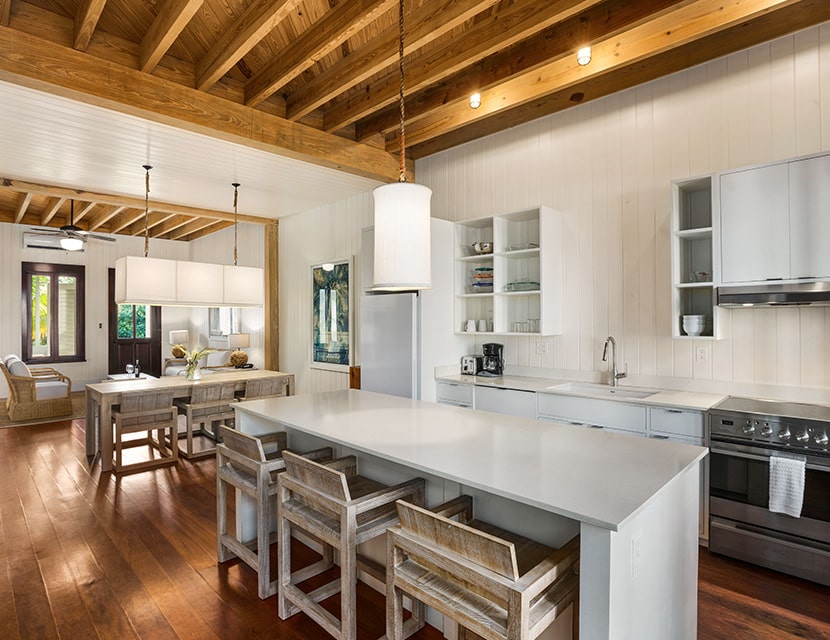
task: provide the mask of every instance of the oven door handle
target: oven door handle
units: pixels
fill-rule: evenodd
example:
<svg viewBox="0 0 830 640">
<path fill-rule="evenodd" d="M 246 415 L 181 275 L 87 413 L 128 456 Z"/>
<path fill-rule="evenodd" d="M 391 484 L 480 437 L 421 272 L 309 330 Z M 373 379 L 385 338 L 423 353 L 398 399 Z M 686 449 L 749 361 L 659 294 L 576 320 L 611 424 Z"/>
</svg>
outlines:
<svg viewBox="0 0 830 640">
<path fill-rule="evenodd" d="M 768 462 L 771 456 L 765 456 L 738 451 L 732 449 L 710 446 L 710 454 L 717 454 L 747 459 L 762 462 Z M 813 464 L 808 462 L 805 468 L 812 470 L 824 472 L 830 471 L 830 467 Z"/>
</svg>

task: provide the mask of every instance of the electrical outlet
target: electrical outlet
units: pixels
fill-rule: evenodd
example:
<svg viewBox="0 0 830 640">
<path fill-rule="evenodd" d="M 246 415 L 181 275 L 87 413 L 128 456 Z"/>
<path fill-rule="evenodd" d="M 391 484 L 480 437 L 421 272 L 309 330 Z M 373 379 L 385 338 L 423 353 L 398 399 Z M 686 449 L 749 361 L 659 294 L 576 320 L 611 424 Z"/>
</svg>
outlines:
<svg viewBox="0 0 830 640">
<path fill-rule="evenodd" d="M 547 355 L 548 351 L 548 344 L 542 341 L 536 342 L 536 355 Z"/>
<path fill-rule="evenodd" d="M 705 347 L 699 347 L 701 346 L 695 348 L 695 360 L 698 362 L 704 362 L 706 359 L 706 351 Z"/>
<path fill-rule="evenodd" d="M 632 536 L 631 543 L 631 580 L 636 579 L 639 573 L 642 556 L 641 553 L 641 545 L 642 533 L 638 532 Z"/>
</svg>

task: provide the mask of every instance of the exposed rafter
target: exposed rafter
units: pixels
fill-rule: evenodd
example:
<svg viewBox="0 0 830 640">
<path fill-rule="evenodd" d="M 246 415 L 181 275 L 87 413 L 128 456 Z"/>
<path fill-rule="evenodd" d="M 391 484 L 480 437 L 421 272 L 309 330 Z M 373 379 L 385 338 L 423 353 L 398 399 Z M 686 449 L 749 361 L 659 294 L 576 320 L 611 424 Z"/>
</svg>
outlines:
<svg viewBox="0 0 830 640">
<path fill-rule="evenodd" d="M 158 64 L 205 0 L 167 0 L 140 44 L 140 70 L 146 72 L 151 72 Z"/>
<path fill-rule="evenodd" d="M 95 30 L 107 0 L 82 0 L 75 17 L 75 24 L 73 45 L 76 50 L 85 51 L 88 47 L 92 36 Z"/>
</svg>

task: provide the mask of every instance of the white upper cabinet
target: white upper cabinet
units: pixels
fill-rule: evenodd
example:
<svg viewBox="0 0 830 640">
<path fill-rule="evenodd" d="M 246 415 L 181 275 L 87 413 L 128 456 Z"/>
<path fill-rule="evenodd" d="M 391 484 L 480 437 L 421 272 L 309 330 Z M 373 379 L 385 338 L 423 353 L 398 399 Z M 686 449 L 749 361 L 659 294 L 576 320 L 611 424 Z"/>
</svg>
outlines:
<svg viewBox="0 0 830 640">
<path fill-rule="evenodd" d="M 823 278 L 830 277 L 830 217 L 830 156 L 821 156 L 789 163 L 790 260 L 791 278 Z"/>
<path fill-rule="evenodd" d="M 756 282 L 789 277 L 789 222 L 788 169 L 786 163 L 721 174 L 720 179 L 721 282 L 726 283 Z"/>
<path fill-rule="evenodd" d="M 830 252 L 828 248 L 830 233 L 830 155 L 823 155 L 720 174 L 720 283 L 728 284 L 801 279 L 830 278 Z"/>
</svg>

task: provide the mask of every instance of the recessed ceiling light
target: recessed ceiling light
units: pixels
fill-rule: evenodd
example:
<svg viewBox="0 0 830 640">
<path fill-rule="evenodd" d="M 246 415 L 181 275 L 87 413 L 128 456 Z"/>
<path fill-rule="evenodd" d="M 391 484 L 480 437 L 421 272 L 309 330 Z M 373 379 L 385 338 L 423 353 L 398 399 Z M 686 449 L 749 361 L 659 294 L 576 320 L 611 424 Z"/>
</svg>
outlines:
<svg viewBox="0 0 830 640">
<path fill-rule="evenodd" d="M 578 50 L 577 57 L 577 61 L 579 65 L 584 66 L 590 63 L 592 58 L 591 46 L 586 46 Z"/>
<path fill-rule="evenodd" d="M 469 102 L 471 109 L 476 109 L 480 107 L 481 103 L 481 97 L 480 93 L 475 93 L 470 96 Z"/>
</svg>

